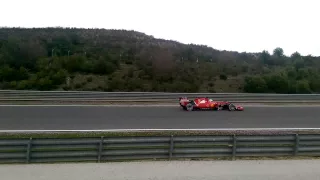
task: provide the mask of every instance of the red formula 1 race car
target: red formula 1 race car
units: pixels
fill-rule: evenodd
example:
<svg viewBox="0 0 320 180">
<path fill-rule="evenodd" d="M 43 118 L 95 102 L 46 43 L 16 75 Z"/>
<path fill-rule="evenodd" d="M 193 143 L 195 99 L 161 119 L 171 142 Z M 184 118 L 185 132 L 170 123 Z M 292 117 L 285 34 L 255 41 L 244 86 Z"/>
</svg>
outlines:
<svg viewBox="0 0 320 180">
<path fill-rule="evenodd" d="M 213 101 L 212 99 L 206 98 L 196 98 L 193 100 L 189 100 L 189 99 L 185 97 L 180 97 L 179 100 L 180 105 L 183 109 L 187 111 L 202 110 L 221 110 L 238 111 L 242 111 L 245 109 L 241 106 L 237 106 L 229 102 L 225 101 Z"/>
</svg>

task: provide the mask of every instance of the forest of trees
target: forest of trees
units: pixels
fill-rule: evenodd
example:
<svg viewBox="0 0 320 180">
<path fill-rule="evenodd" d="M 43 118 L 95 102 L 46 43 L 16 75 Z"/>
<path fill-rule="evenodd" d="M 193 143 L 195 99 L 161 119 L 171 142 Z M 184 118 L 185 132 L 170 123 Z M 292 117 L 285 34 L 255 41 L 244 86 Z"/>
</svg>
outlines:
<svg viewBox="0 0 320 180">
<path fill-rule="evenodd" d="M 320 57 L 302 56 L 297 52 L 293 53 L 290 57 L 284 55 L 284 50 L 279 47 L 270 52 L 264 51 L 260 53 L 242 53 L 216 50 L 210 47 L 192 44 L 188 45 L 173 41 L 158 39 L 136 31 L 95 29 L 59 28 L 0 28 L 0 89 L 39 90 L 79 90 L 102 91 L 149 91 L 172 92 L 239 92 L 262 93 L 320 93 Z"/>
</svg>

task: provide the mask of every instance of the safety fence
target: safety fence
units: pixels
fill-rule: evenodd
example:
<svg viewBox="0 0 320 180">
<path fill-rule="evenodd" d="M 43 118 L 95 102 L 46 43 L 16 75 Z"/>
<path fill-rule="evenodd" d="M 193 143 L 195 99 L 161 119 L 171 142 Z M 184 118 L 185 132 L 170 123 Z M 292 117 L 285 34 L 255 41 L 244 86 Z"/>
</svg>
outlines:
<svg viewBox="0 0 320 180">
<path fill-rule="evenodd" d="M 158 159 L 204 158 L 217 157 L 228 157 L 232 159 L 236 159 L 236 157 L 269 156 L 316 156 L 320 155 L 320 134 L 286 134 L 284 135 L 230 135 L 176 136 L 171 135 L 167 136 L 141 137 L 133 136 L 114 137 L 76 138 L 48 138 L 44 139 L 38 138 L 30 138 L 6 139 L 0 136 L 0 163 L 32 163 L 55 162 L 83 162 L 87 161 L 100 162 L 123 160 Z"/>
<path fill-rule="evenodd" d="M 181 97 L 195 98 L 196 97 L 206 97 L 213 98 L 216 100 L 224 100 L 238 102 L 295 102 L 299 101 L 312 102 L 320 102 L 320 94 L 265 94 L 235 93 L 174 93 L 152 92 L 104 92 L 82 91 L 38 91 L 16 90 L 0 90 L 0 101 L 4 102 L 9 101 L 85 101 L 129 101 L 168 101 L 177 102 L 178 98 Z"/>
</svg>

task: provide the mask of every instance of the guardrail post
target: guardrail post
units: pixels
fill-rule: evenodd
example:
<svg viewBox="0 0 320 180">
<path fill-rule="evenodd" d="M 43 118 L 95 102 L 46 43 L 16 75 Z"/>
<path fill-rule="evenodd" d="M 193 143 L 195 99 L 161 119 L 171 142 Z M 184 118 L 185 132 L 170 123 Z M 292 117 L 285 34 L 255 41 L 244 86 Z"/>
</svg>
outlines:
<svg viewBox="0 0 320 180">
<path fill-rule="evenodd" d="M 169 160 L 171 160 L 173 152 L 174 146 L 174 144 L 173 135 L 171 135 L 170 140 L 170 145 L 169 156 Z"/>
<path fill-rule="evenodd" d="M 32 142 L 32 136 L 29 140 L 27 147 L 26 162 L 26 163 L 30 163 L 31 154 Z"/>
<path fill-rule="evenodd" d="M 104 138 L 105 137 L 101 136 L 101 139 L 99 143 L 98 156 L 98 163 L 102 162 L 101 161 L 101 156 L 103 148 L 103 142 Z"/>
<path fill-rule="evenodd" d="M 236 135 L 233 135 L 233 143 L 232 156 L 232 160 L 235 160 L 236 156 Z"/>
<path fill-rule="evenodd" d="M 295 157 L 298 153 L 299 145 L 300 140 L 299 135 L 300 134 L 296 134 L 295 142 L 294 153 Z"/>
</svg>

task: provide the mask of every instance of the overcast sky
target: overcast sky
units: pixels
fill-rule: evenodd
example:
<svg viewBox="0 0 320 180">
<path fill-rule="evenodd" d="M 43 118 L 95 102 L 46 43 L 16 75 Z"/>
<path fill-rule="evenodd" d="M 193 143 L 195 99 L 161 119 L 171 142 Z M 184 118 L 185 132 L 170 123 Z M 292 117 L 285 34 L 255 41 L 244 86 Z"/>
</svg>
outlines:
<svg viewBox="0 0 320 180">
<path fill-rule="evenodd" d="M 0 14 L 0 26 L 41 27 L 57 26 L 68 27 L 83 27 L 90 28 L 94 27 L 110 29 L 124 29 L 140 31 L 158 38 L 176 40 L 183 43 L 191 43 L 207 45 L 220 50 L 230 50 L 242 52 L 260 52 L 265 49 L 271 52 L 277 47 L 282 47 L 286 55 L 291 55 L 294 51 L 298 51 L 303 55 L 309 55 L 320 56 L 320 27 L 319 23 L 320 13 L 319 8 L 320 0 L 56 0 L 52 1 L 46 0 L 0 0 L 1 7 Z"/>
</svg>

